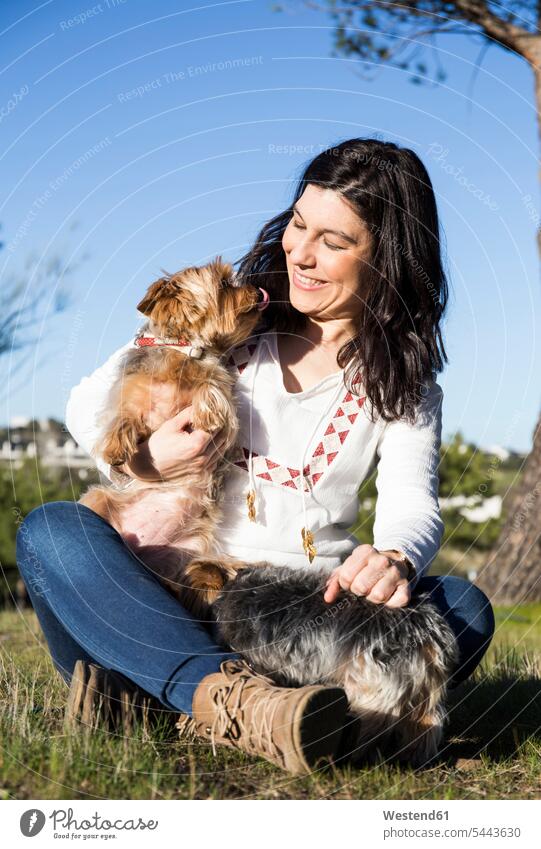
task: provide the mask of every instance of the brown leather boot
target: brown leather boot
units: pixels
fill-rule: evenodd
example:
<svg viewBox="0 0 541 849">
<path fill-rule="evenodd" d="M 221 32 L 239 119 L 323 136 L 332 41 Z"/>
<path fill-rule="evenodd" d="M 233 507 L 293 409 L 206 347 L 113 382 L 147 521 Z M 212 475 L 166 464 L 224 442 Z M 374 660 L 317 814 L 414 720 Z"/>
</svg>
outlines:
<svg viewBox="0 0 541 849">
<path fill-rule="evenodd" d="M 215 754 L 215 744 L 230 746 L 265 758 L 272 763 L 293 774 L 309 773 L 321 759 L 332 758 L 338 749 L 348 705 L 344 691 L 339 688 L 318 685 L 295 688 L 278 687 L 270 678 L 257 674 L 243 659 L 222 662 L 220 672 L 205 677 L 197 687 L 193 700 L 193 716 L 198 736 L 211 740 Z"/>
<path fill-rule="evenodd" d="M 172 723 L 178 716 L 178 712 L 171 712 L 157 700 L 119 672 L 101 667 L 99 664 L 78 660 L 74 667 L 65 712 L 65 723 L 69 726 L 82 726 L 94 728 L 98 722 L 110 730 L 122 728 L 124 732 L 131 730 L 135 720 L 146 719 L 153 723 L 163 718 L 166 723 Z"/>
</svg>

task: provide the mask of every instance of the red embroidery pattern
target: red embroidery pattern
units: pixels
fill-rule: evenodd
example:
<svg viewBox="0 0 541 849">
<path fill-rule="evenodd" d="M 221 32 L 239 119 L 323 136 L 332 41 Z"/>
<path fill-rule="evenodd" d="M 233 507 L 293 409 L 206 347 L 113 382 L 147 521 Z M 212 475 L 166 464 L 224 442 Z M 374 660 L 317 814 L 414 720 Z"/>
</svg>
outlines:
<svg viewBox="0 0 541 849">
<path fill-rule="evenodd" d="M 247 365 L 250 359 L 257 347 L 257 343 L 250 343 L 246 344 L 243 344 L 233 349 L 231 354 L 226 364 L 231 367 L 236 367 L 239 373 L 242 373 Z"/>
<path fill-rule="evenodd" d="M 340 449 L 345 442 L 362 406 L 367 396 L 355 397 L 350 391 L 346 391 L 339 406 L 333 415 L 311 457 L 309 462 L 303 469 L 303 483 L 305 491 L 309 491 L 322 477 L 327 469 L 335 459 Z M 301 474 L 299 469 L 285 466 L 257 453 L 252 451 L 253 472 L 255 476 L 273 483 L 299 490 Z M 235 350 L 229 360 L 229 364 L 236 367 L 241 374 L 255 349 L 257 344 L 243 345 Z M 249 449 L 238 446 L 233 458 L 234 464 L 248 472 Z M 354 383 L 360 382 L 360 375 L 356 376 Z"/>
</svg>

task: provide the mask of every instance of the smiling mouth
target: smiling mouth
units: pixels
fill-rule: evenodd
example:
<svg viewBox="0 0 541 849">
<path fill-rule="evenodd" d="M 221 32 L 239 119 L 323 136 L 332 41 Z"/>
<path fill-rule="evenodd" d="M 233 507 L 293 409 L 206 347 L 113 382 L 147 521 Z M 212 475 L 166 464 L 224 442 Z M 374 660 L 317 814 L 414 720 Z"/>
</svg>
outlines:
<svg viewBox="0 0 541 849">
<path fill-rule="evenodd" d="M 301 274 L 297 269 L 294 269 L 293 276 L 293 281 L 297 287 L 307 290 L 310 289 L 316 289 L 326 285 L 327 281 L 324 281 L 312 278 L 306 276 Z"/>
</svg>

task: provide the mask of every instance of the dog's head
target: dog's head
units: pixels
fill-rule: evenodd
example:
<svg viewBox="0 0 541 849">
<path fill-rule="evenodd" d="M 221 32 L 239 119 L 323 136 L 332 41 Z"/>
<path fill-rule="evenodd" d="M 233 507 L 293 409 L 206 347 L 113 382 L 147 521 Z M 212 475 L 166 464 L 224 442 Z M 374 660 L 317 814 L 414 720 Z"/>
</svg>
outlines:
<svg viewBox="0 0 541 849">
<path fill-rule="evenodd" d="M 240 343 L 250 336 L 258 322 L 260 310 L 268 304 L 268 294 L 263 290 L 247 285 L 240 287 L 234 285 L 234 272 L 231 263 L 223 262 L 219 256 L 207 265 L 189 267 L 172 275 L 162 277 L 150 286 L 145 296 L 138 305 L 137 309 L 149 318 L 152 332 L 159 336 L 178 337 L 182 336 L 200 341 L 204 346 L 220 351 L 224 351 Z"/>
</svg>

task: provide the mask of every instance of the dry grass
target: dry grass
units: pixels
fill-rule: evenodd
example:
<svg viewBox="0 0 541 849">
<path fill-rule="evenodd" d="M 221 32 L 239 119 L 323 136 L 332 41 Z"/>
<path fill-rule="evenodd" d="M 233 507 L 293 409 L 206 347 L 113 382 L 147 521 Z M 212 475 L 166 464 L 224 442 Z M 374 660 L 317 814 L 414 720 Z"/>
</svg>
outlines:
<svg viewBox="0 0 541 849">
<path fill-rule="evenodd" d="M 305 799 L 334 798 L 406 799 L 541 798 L 541 605 L 529 605 L 516 610 L 497 610 L 498 630 L 490 650 L 473 677 L 451 693 L 450 718 L 446 745 L 439 762 L 430 768 L 416 771 L 387 763 L 358 769 L 329 767 L 302 778 L 293 778 L 264 762 L 227 749 L 219 749 L 216 759 L 207 744 L 180 742 L 167 722 L 153 729 L 137 724 L 131 736 L 107 733 L 104 729 L 67 731 L 62 723 L 66 686 L 54 670 L 33 611 L 0 613 L 0 727 L 3 741 L 0 753 L 0 795 L 4 798 L 29 799 L 95 798 L 178 799 L 228 798 Z"/>
</svg>

